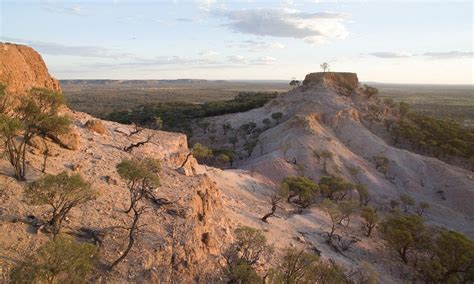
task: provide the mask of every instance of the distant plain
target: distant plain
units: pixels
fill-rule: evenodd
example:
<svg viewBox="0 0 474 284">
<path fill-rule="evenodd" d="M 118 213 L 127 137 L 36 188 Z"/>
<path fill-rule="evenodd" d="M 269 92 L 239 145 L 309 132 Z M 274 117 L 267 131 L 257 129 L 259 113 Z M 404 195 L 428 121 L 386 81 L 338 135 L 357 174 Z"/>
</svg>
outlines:
<svg viewBox="0 0 474 284">
<path fill-rule="evenodd" d="M 82 111 L 101 118 L 113 111 L 130 109 L 140 105 L 161 102 L 177 102 L 200 103 L 221 100 L 230 100 L 240 92 L 287 92 L 290 88 L 287 81 L 213 81 L 180 79 L 182 80 L 60 80 L 61 86 L 70 106 L 75 110 Z M 392 98 L 395 102 L 404 101 L 410 104 L 416 112 L 420 112 L 442 118 L 448 118 L 453 119 L 465 126 L 474 127 L 474 87 L 470 85 L 420 85 L 398 84 L 366 83 L 379 89 L 379 97 L 384 98 Z"/>
</svg>

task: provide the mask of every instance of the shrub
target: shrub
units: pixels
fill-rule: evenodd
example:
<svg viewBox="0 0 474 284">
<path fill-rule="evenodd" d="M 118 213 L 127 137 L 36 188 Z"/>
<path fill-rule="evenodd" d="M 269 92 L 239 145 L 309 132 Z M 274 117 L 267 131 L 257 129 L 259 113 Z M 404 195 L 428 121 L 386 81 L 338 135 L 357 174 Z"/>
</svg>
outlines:
<svg viewBox="0 0 474 284">
<path fill-rule="evenodd" d="M 353 184 L 340 177 L 336 176 L 324 176 L 320 178 L 319 185 L 322 195 L 326 198 L 330 199 L 334 201 L 340 201 L 344 199 L 350 191 L 357 186 Z"/>
<path fill-rule="evenodd" d="M 405 213 L 407 213 L 411 207 L 415 205 L 415 201 L 414 198 L 407 194 L 402 194 L 400 197 L 400 201 L 402 206 Z"/>
<path fill-rule="evenodd" d="M 279 123 L 283 116 L 283 113 L 279 112 L 274 112 L 276 113 L 272 113 L 271 116 L 276 122 L 276 124 L 280 124 Z"/>
<path fill-rule="evenodd" d="M 62 94 L 43 89 L 34 88 L 27 95 L 22 97 L 17 105 L 11 109 L 7 109 L 7 107 L 2 107 L 3 111 L 0 114 L 0 138 L 4 145 L 8 160 L 14 169 L 14 176 L 19 180 L 25 180 L 26 172 L 26 150 L 31 139 L 35 136 L 39 136 L 44 139 L 48 136 L 52 136 L 62 134 L 69 131 L 70 120 L 66 117 L 58 115 L 59 108 L 63 105 L 65 101 Z M 2 88 L 3 93 L 0 97 L 0 105 L 15 105 L 12 101 L 11 95 L 5 94 Z M 44 155 L 49 155 L 46 150 Z"/>
<path fill-rule="evenodd" d="M 38 249 L 35 254 L 26 261 L 22 263 L 13 270 L 10 275 L 12 283 L 86 283 L 87 276 L 92 270 L 98 255 L 98 250 L 94 245 L 85 243 L 79 243 L 69 236 L 59 236 L 54 239 L 49 241 Z"/>
<path fill-rule="evenodd" d="M 366 236 L 370 238 L 372 231 L 377 224 L 379 220 L 376 210 L 372 207 L 364 207 L 361 211 L 360 215 L 364 220 L 364 227 L 366 232 Z"/>
<path fill-rule="evenodd" d="M 387 157 L 383 156 L 375 156 L 373 157 L 376 164 L 376 170 L 380 171 L 381 172 L 386 176 L 388 175 L 389 169 L 389 165 L 390 161 Z"/>
<path fill-rule="evenodd" d="M 276 268 L 270 271 L 270 283 L 314 283 L 315 277 L 315 272 L 318 268 L 319 262 L 319 257 L 314 254 L 306 252 L 302 249 L 298 250 L 294 248 L 285 248 L 283 257 L 281 261 Z"/>
<path fill-rule="evenodd" d="M 273 248 L 269 245 L 268 246 L 266 238 L 262 233 L 262 232 L 254 228 L 244 226 L 236 229 L 235 232 L 236 241 L 223 254 L 227 264 L 224 272 L 231 283 L 242 283 L 238 280 L 249 281 L 251 282 L 241 282 L 244 283 L 256 283 L 249 280 L 256 280 L 258 276 L 255 272 L 255 268 L 268 259 L 273 252 Z"/>
<path fill-rule="evenodd" d="M 35 205 L 48 205 L 52 207 L 48 224 L 51 228 L 51 231 L 54 237 L 59 233 L 63 221 L 71 209 L 96 197 L 96 193 L 92 191 L 90 184 L 84 180 L 79 174 L 69 175 L 65 172 L 63 172 L 57 175 L 48 175 L 30 184 L 25 191 L 25 198 L 28 204 Z"/>
<path fill-rule="evenodd" d="M 474 241 L 460 233 L 452 231 L 443 230 L 442 232 L 435 237 L 433 244 L 430 250 L 431 254 L 421 262 L 421 272 L 424 278 L 427 283 L 469 283 L 474 281 Z"/>
<path fill-rule="evenodd" d="M 359 196 L 359 205 L 362 206 L 367 206 L 370 200 L 370 197 L 368 191 L 367 186 L 366 186 L 362 184 L 356 184 L 355 186 Z"/>
<path fill-rule="evenodd" d="M 125 181 L 130 192 L 130 205 L 125 212 L 126 213 L 130 212 L 137 202 L 141 200 L 142 198 L 153 195 L 152 190 L 160 185 L 160 180 L 157 174 L 161 169 L 159 161 L 150 158 L 146 158 L 142 160 L 137 160 L 125 159 L 115 166 L 120 177 Z"/>
<path fill-rule="evenodd" d="M 192 152 L 193 156 L 201 163 L 209 163 L 210 161 L 213 157 L 213 153 L 211 149 L 207 147 L 200 144 L 201 143 L 197 143 L 193 145 Z"/>
<path fill-rule="evenodd" d="M 251 266 L 245 263 L 239 263 L 234 266 L 230 266 L 226 268 L 225 273 L 228 279 L 227 283 L 232 284 L 247 284 L 262 283 L 262 279 L 255 271 Z"/>
<path fill-rule="evenodd" d="M 282 183 L 281 188 L 282 195 L 286 197 L 288 202 L 291 203 L 293 197 L 299 197 L 295 202 L 303 208 L 306 208 L 313 204 L 315 195 L 319 192 L 318 184 L 306 177 L 299 176 L 297 177 L 288 177 L 284 179 Z"/>
<path fill-rule="evenodd" d="M 422 216 L 427 209 L 431 208 L 431 205 L 429 203 L 425 202 L 420 202 L 417 207 L 416 211 L 419 216 Z"/>
<path fill-rule="evenodd" d="M 327 231 L 328 239 L 328 243 L 331 243 L 332 241 L 333 236 L 335 235 L 336 229 L 337 224 L 340 224 L 344 218 L 344 213 L 343 213 L 338 205 L 332 201 L 328 199 L 325 199 L 322 203 L 322 210 L 330 217 L 332 225 L 331 224 L 331 229 L 328 233 Z"/>
<path fill-rule="evenodd" d="M 425 248 L 429 244 L 430 240 L 428 232 L 422 220 L 419 216 L 411 215 L 405 216 L 399 215 L 395 215 L 390 217 L 381 224 L 381 229 L 382 237 L 389 245 L 393 249 L 394 249 L 404 263 L 408 265 L 410 255 Z"/>
</svg>

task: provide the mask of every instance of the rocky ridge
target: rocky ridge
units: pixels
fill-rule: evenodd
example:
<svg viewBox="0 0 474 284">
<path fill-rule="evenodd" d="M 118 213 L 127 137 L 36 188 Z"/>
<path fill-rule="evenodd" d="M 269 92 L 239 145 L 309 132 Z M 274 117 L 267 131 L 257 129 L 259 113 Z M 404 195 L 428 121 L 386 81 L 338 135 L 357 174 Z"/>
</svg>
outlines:
<svg viewBox="0 0 474 284">
<path fill-rule="evenodd" d="M 162 281 L 181 278 L 183 282 L 204 279 L 218 266 L 220 249 L 230 240 L 230 232 L 227 227 L 220 194 L 215 184 L 193 158 L 189 159 L 181 173 L 177 171 L 189 152 L 185 135 L 160 131 L 144 130 L 134 135 L 129 135 L 135 129 L 131 126 L 96 119 L 86 114 L 65 109 L 63 113 L 72 119 L 72 134 L 68 135 L 69 143 L 63 143 L 64 138 L 47 140 L 50 155 L 46 173 L 55 174 L 63 171 L 79 173 L 99 192 L 99 197 L 73 210 L 65 225 L 65 232 L 71 234 L 84 230 L 93 231 L 101 235 L 102 262 L 107 263 L 118 257 L 124 247 L 124 230 L 117 229 L 128 224 L 130 217 L 123 212 L 129 201 L 127 188 L 116 172 L 115 165 L 125 158 L 137 158 L 148 157 L 160 160 L 163 168 L 160 173 L 161 185 L 155 192 L 156 196 L 171 201 L 170 205 L 160 207 L 153 204 L 146 204 L 149 208 L 142 221 L 146 225 L 139 237 L 138 243 L 126 260 L 111 273 L 98 271 L 98 280 L 116 283 Z M 23 201 L 22 192 L 27 183 L 19 183 L 11 177 L 12 172 L 7 162 L 2 158 L 0 167 L 0 282 L 7 281 L 9 270 L 47 240 L 48 236 L 25 222 L 27 215 L 41 218 L 47 207 L 26 205 Z M 33 87 L 61 91 L 57 81 L 50 77 L 41 56 L 29 47 L 9 44 L 0 44 L 0 83 L 6 85 L 8 91 L 21 95 Z M 43 175 L 40 171 L 43 157 L 43 141 L 33 140 L 27 157 L 29 162 L 27 180 L 32 181 Z M 127 146 L 144 140 L 152 136 L 150 142 L 127 153 L 123 149 Z M 100 131 L 96 131 L 98 123 L 102 126 Z"/>
</svg>

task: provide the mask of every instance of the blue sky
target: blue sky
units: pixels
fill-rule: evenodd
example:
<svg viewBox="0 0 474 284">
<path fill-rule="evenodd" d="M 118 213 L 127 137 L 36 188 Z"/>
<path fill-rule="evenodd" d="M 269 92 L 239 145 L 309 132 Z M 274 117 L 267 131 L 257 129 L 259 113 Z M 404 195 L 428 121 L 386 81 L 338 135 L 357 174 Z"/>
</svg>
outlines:
<svg viewBox="0 0 474 284">
<path fill-rule="evenodd" d="M 473 5 L 471 1 L 321 1 L 314 0 L 288 1 L 221 1 L 217 0 L 133 1 L 118 0 L 102 1 L 14 1 L 0 0 L 0 40 L 31 45 L 41 53 L 53 75 L 60 79 L 162 79 L 185 78 L 218 79 L 277 79 L 288 80 L 293 77 L 302 79 L 306 73 L 318 71 L 320 63 L 329 62 L 332 71 L 357 72 L 361 81 L 407 83 L 474 84 L 473 29 Z"/>
</svg>

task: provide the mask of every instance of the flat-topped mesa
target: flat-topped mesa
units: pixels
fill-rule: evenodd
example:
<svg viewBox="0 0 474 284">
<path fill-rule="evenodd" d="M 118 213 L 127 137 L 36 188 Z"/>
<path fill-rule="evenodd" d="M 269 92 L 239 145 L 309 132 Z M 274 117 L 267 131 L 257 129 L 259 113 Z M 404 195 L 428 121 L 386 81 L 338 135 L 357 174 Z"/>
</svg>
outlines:
<svg viewBox="0 0 474 284">
<path fill-rule="evenodd" d="M 54 91 L 61 91 L 58 81 L 51 77 L 41 56 L 30 47 L 23 45 L 4 43 L 0 43 L 0 84 L 6 85 L 8 92 L 22 95 L 27 93 L 32 88 L 45 88 Z"/>
<path fill-rule="evenodd" d="M 356 73 L 342 72 L 316 72 L 307 74 L 303 82 L 303 85 L 306 89 L 318 86 L 331 87 L 337 87 L 342 88 L 348 90 L 356 90 L 359 84 L 358 78 Z"/>
</svg>

